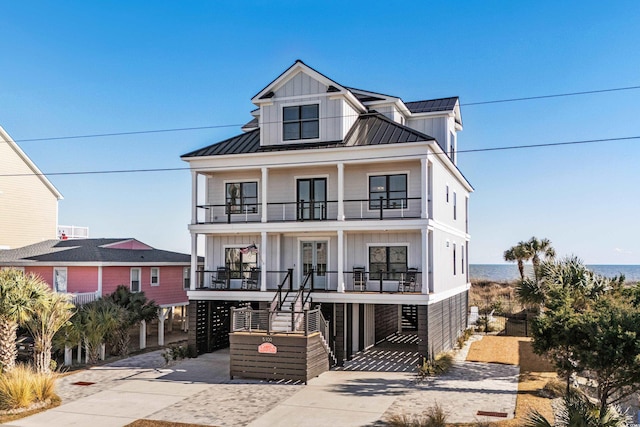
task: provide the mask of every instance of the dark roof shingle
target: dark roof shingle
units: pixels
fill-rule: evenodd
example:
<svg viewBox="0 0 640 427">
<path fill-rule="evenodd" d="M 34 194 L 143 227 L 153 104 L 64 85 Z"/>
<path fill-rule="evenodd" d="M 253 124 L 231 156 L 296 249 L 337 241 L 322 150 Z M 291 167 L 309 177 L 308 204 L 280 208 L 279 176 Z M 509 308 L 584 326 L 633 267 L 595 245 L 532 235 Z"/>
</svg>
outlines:
<svg viewBox="0 0 640 427">
<path fill-rule="evenodd" d="M 0 263 L 23 262 L 100 262 L 145 263 L 190 263 L 190 255 L 181 253 L 161 250 L 153 248 L 147 249 L 124 249 L 104 247 L 107 245 L 134 240 L 130 238 L 116 239 L 100 238 L 102 239 L 52 240 L 48 240 L 20 248 L 0 251 Z"/>
</svg>

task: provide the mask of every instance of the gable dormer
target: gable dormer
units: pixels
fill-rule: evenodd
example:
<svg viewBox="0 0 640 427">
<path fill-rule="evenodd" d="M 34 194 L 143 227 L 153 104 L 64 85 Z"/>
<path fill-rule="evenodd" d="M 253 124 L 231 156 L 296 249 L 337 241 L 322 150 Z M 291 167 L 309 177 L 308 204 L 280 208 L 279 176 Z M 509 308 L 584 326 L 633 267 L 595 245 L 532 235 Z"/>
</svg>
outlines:
<svg viewBox="0 0 640 427">
<path fill-rule="evenodd" d="M 261 146 L 319 143 L 343 140 L 360 113 L 366 112 L 366 108 L 348 89 L 330 79 L 298 60 L 287 70 L 253 97 L 252 102 L 259 107 L 258 121 L 260 130 L 260 142 Z"/>
</svg>

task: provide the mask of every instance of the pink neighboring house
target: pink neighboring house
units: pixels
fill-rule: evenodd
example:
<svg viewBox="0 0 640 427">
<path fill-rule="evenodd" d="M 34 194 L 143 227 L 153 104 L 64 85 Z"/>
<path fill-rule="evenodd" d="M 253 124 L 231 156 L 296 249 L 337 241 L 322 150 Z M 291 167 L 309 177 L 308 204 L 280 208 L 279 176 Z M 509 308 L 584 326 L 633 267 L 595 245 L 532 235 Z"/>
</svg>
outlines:
<svg viewBox="0 0 640 427">
<path fill-rule="evenodd" d="M 185 289 L 189 289 L 191 255 L 156 249 L 132 238 L 115 239 L 101 238 L 95 239 L 61 240 L 48 240 L 35 244 L 11 250 L 0 250 L 0 268 L 14 267 L 38 274 L 56 291 L 76 294 L 76 303 L 82 303 L 113 292 L 118 285 L 126 285 L 134 292 L 143 291 L 149 300 L 153 300 L 163 308 L 168 308 L 188 305 L 188 299 Z"/>
</svg>

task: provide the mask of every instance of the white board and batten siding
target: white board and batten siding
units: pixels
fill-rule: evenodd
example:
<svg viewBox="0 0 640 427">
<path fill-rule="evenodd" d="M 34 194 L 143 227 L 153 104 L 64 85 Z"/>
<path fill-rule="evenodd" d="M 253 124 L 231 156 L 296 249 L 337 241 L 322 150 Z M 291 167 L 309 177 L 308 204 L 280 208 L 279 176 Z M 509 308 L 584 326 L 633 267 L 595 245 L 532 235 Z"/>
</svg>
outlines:
<svg viewBox="0 0 640 427">
<path fill-rule="evenodd" d="M 287 106 L 315 104 L 319 104 L 319 139 L 300 140 L 301 143 L 331 141 L 341 141 L 357 118 L 357 114 L 342 96 L 338 96 L 334 93 L 327 93 L 327 86 L 304 73 L 300 72 L 273 93 L 275 94 L 270 103 L 261 106 L 260 120 L 261 144 L 265 146 L 287 143 L 293 143 L 297 141 L 284 141 L 282 132 L 283 108 Z"/>
<path fill-rule="evenodd" d="M 408 126 L 420 132 L 435 138 L 443 147 L 447 147 L 448 136 L 450 128 L 448 117 L 435 117 L 433 118 L 412 118 L 407 121 L 407 126 Z"/>
</svg>

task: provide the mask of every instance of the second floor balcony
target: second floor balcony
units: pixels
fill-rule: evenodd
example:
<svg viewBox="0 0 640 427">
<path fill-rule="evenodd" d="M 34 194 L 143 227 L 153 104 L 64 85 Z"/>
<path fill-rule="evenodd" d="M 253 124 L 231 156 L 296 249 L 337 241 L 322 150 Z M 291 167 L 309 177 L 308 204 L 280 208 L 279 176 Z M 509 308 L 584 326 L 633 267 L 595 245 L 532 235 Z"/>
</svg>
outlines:
<svg viewBox="0 0 640 427">
<path fill-rule="evenodd" d="M 418 197 L 385 198 L 380 197 L 376 199 L 351 199 L 340 202 L 336 200 L 301 200 L 278 202 L 268 202 L 264 204 L 254 201 L 217 204 L 207 204 L 197 205 L 197 224 L 280 222 L 360 220 L 392 220 L 413 219 L 422 218 L 422 198 Z"/>
</svg>

